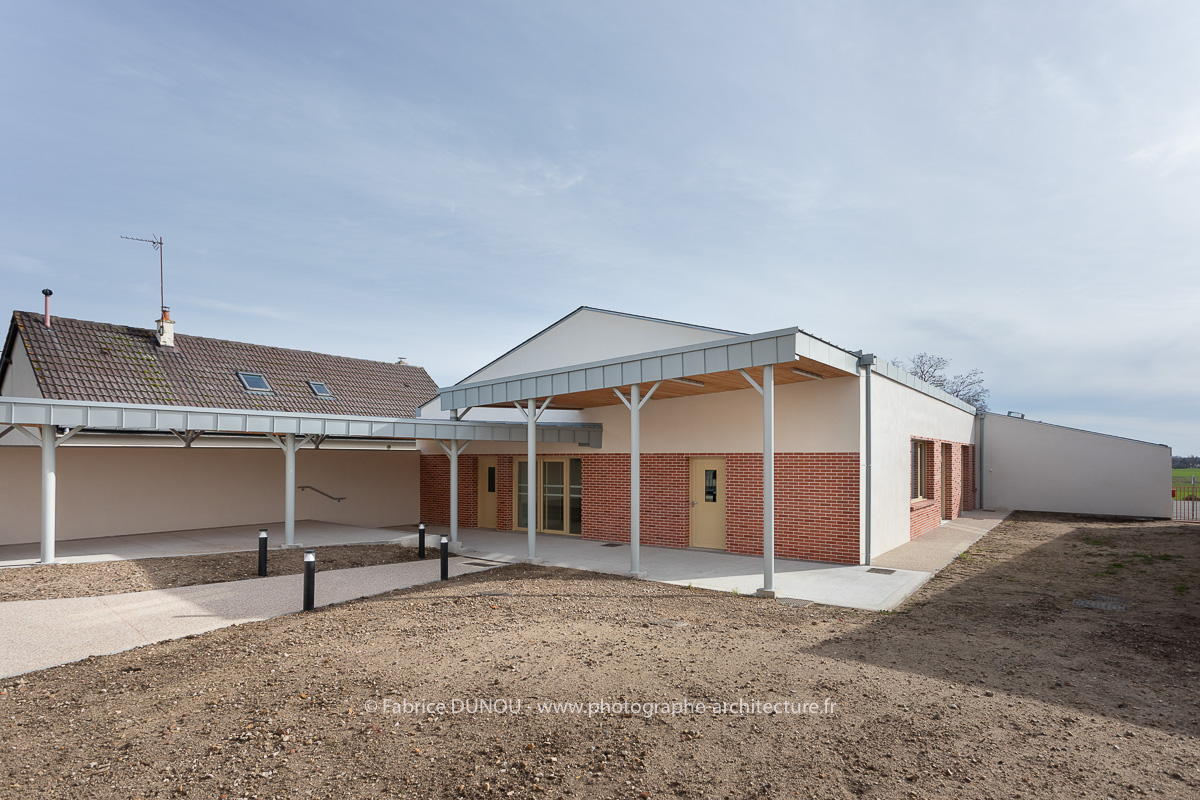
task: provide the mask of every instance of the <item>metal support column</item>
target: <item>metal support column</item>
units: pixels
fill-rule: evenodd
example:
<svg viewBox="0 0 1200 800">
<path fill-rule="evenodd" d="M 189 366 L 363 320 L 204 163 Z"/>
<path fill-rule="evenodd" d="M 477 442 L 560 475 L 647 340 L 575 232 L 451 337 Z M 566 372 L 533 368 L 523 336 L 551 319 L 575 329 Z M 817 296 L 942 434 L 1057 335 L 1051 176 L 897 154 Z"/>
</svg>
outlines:
<svg viewBox="0 0 1200 800">
<path fill-rule="evenodd" d="M 763 482 L 762 486 L 763 508 L 763 538 L 764 586 L 756 592 L 761 596 L 774 597 L 774 452 L 774 364 L 764 365 L 761 387 L 743 368 L 738 370 L 746 381 L 762 395 L 763 401 Z"/>
<path fill-rule="evenodd" d="M 537 484 L 536 443 L 536 424 L 537 418 L 535 398 L 530 398 L 528 402 L 527 421 L 527 461 L 526 465 L 527 509 L 527 521 L 528 559 L 532 561 L 536 558 L 536 540 L 537 518 L 536 512 Z"/>
<path fill-rule="evenodd" d="M 537 421 L 553 399 L 553 395 L 549 395 L 539 408 L 535 398 L 529 398 L 527 404 L 528 408 L 522 407 L 520 403 L 514 401 L 514 405 L 525 417 L 527 421 L 527 520 L 528 542 L 528 560 L 533 561 L 536 557 L 536 541 L 537 519 L 536 515 L 537 499 L 536 429 Z"/>
<path fill-rule="evenodd" d="M 439 445 L 449 458 L 450 466 L 450 543 L 458 543 L 458 509 L 459 455 L 471 444 L 469 440 L 459 445 L 457 439 L 451 439 L 449 446 L 438 439 Z"/>
<path fill-rule="evenodd" d="M 41 425 L 42 481 L 41 559 L 42 564 L 51 564 L 55 562 L 56 510 L 56 455 L 57 433 L 55 425 Z"/>
<path fill-rule="evenodd" d="M 774 365 L 768 364 L 763 367 L 763 383 L 762 387 L 763 403 L 763 537 L 764 581 L 763 594 L 774 594 L 774 409 Z"/>
<path fill-rule="evenodd" d="M 294 433 L 286 433 L 283 440 L 285 459 L 285 546 L 295 546 L 295 502 L 296 480 L 296 442 Z"/>
<path fill-rule="evenodd" d="M 640 410 L 661 384 L 661 380 L 654 384 L 644 398 L 640 397 L 640 384 L 632 384 L 628 400 L 616 387 L 612 390 L 630 411 L 631 438 L 630 443 L 630 524 L 631 572 L 635 575 L 640 574 L 640 504 L 641 496 L 640 473 Z"/>
</svg>

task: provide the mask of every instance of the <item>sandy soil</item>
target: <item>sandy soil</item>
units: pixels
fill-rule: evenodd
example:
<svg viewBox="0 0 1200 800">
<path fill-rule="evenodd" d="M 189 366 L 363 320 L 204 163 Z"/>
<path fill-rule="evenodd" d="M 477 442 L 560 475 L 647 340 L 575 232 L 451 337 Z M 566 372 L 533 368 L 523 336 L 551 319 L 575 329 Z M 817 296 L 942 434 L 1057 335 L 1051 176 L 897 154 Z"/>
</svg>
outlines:
<svg viewBox="0 0 1200 800">
<path fill-rule="evenodd" d="M 255 551 L 75 564 L 35 565 L 0 569 L 0 601 L 28 600 L 95 596 L 257 578 L 258 555 Z M 392 544 L 331 546 L 319 548 L 316 555 L 318 571 L 411 561 L 417 559 L 417 550 Z M 303 573 L 303 549 L 277 549 L 268 551 L 268 577 Z M 427 557 L 433 559 L 439 556 L 434 544 L 427 550 Z"/>
<path fill-rule="evenodd" d="M 808 607 L 556 569 L 513 566 L 344 605 L 224 630 L 9 679 L 0 692 L 0 797 L 645 798 L 1102 798 L 1200 796 L 1200 714 L 1197 672 L 1200 577 L 1200 527 L 1021 515 L 997 528 L 894 614 Z M 747 703 L 732 713 L 650 713 L 621 702 Z M 455 713 L 454 700 L 520 700 L 520 713 Z M 756 713 L 755 702 L 814 703 L 800 712 Z M 556 713 L 544 702 L 581 702 L 581 713 Z M 404 702 L 446 702 L 447 709 L 405 710 Z M 1124 611 L 1077 606 L 1098 596 Z M 613 705 L 588 715 L 588 703 Z"/>
</svg>

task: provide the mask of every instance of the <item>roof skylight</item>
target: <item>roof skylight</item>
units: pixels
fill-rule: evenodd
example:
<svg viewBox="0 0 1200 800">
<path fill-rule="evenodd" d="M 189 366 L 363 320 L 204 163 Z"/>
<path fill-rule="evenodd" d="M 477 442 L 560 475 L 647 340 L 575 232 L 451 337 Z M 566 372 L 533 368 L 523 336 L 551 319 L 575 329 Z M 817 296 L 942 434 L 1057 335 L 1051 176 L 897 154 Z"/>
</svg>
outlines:
<svg viewBox="0 0 1200 800">
<path fill-rule="evenodd" d="M 242 384 L 247 391 L 254 392 L 268 393 L 273 391 L 265 376 L 259 373 L 243 372 L 236 373 Z"/>
<path fill-rule="evenodd" d="M 332 398 L 333 394 L 324 382 L 314 381 L 307 381 L 314 395 L 319 397 Z"/>
</svg>

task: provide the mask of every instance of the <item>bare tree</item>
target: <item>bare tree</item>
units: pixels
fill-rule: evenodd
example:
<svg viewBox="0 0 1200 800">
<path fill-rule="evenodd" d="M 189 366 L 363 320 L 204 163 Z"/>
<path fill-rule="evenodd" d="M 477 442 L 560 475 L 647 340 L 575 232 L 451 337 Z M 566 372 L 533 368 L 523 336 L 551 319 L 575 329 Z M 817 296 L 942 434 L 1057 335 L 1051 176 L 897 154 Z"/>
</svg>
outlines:
<svg viewBox="0 0 1200 800">
<path fill-rule="evenodd" d="M 899 359 L 893 359 L 892 363 L 933 386 L 939 388 L 973 406 L 980 411 L 988 410 L 987 401 L 990 391 L 983 386 L 983 373 L 978 369 L 972 369 L 968 372 L 950 377 L 945 374 L 950 362 L 947 358 L 920 352 L 905 362 Z"/>
</svg>

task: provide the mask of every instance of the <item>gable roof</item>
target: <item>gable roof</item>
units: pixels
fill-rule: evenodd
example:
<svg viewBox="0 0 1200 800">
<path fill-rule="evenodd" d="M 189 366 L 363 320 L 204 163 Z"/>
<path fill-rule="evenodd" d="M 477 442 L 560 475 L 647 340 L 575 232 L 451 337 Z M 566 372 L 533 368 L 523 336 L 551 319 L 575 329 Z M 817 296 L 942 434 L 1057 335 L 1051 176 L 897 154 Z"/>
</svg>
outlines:
<svg viewBox="0 0 1200 800">
<path fill-rule="evenodd" d="M 47 329 L 40 314 L 16 311 L 5 348 L 6 354 L 13 346 L 16 332 L 28 353 L 44 399 L 148 404 L 412 418 L 417 407 L 436 396 L 436 383 L 419 367 L 201 337 L 175 333 L 173 347 L 159 347 L 153 330 L 57 317 Z M 237 372 L 262 373 L 270 383 L 273 393 L 247 392 L 240 383 Z M 307 381 L 323 382 L 334 395 L 329 398 L 316 396 Z"/>
<path fill-rule="evenodd" d="M 493 366 L 503 361 L 518 351 L 544 336 L 573 318 L 585 312 L 609 315 L 670 326 L 675 326 L 713 334 L 718 334 L 722 337 L 741 335 L 740 332 L 652 317 L 586 306 L 580 306 L 573 311 L 526 339 L 456 383 L 458 385 L 467 383 Z"/>
</svg>

